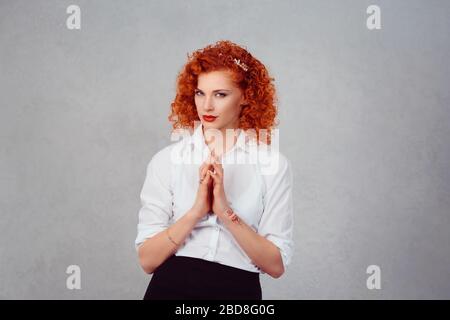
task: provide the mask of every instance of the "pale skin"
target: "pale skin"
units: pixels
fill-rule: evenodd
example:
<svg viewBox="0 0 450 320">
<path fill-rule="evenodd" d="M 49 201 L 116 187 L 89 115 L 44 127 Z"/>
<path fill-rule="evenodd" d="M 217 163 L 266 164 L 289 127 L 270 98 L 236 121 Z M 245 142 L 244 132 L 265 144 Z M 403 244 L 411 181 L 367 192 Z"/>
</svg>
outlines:
<svg viewBox="0 0 450 320">
<path fill-rule="evenodd" d="M 139 248 L 138 253 L 141 266 L 146 273 L 152 274 L 159 265 L 176 252 L 180 246 L 191 232 L 199 220 L 212 211 L 233 236 L 239 245 L 256 266 L 274 278 L 279 278 L 284 272 L 281 254 L 278 248 L 269 240 L 260 235 L 239 217 L 239 211 L 230 215 L 228 203 L 223 182 L 224 178 L 224 169 L 218 157 L 234 145 L 213 140 L 207 142 L 212 154 L 199 168 L 199 184 L 194 205 L 183 216 L 165 230 L 146 240 Z M 197 88 L 195 92 L 195 102 L 198 114 L 205 129 L 213 128 L 223 132 L 227 129 L 234 129 L 238 128 L 241 106 L 245 101 L 242 91 L 232 81 L 227 72 L 222 70 L 199 75 Z M 207 122 L 202 119 L 203 114 L 218 116 L 214 122 Z M 170 236 L 178 245 L 174 244 L 167 236 L 167 230 Z"/>
</svg>

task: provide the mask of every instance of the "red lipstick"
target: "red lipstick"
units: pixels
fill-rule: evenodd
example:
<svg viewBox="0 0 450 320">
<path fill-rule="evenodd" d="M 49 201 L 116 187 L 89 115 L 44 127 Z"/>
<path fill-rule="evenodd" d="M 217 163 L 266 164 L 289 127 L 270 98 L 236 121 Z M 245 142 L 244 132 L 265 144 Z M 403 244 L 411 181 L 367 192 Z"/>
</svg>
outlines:
<svg viewBox="0 0 450 320">
<path fill-rule="evenodd" d="M 203 119 L 208 122 L 212 122 L 217 118 L 216 116 L 204 115 L 203 114 Z"/>
</svg>

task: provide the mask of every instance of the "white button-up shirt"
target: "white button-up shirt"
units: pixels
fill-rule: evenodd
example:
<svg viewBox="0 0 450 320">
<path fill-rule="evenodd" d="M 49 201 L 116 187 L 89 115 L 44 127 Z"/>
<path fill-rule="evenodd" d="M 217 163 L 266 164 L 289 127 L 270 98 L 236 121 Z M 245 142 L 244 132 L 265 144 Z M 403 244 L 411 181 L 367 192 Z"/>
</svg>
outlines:
<svg viewBox="0 0 450 320">
<path fill-rule="evenodd" d="M 279 248 L 285 270 L 293 255 L 293 201 L 292 197 L 293 179 L 290 162 L 277 148 L 267 149 L 250 142 L 247 135 L 242 129 L 234 146 L 222 155 L 221 161 L 224 173 L 224 188 L 229 205 L 239 217 L 259 234 L 272 242 Z M 145 179 L 140 196 L 142 206 L 138 213 L 137 237 L 135 241 L 136 250 L 145 240 L 162 231 L 183 216 L 194 204 L 199 184 L 199 166 L 207 159 L 210 152 L 203 135 L 202 124 L 199 124 L 192 135 L 185 135 L 183 139 L 167 146 L 156 153 L 148 164 Z M 229 231 L 214 214 L 208 214 L 198 222 L 178 250 L 175 255 L 199 258 L 250 271 L 265 273 L 254 264 Z"/>
</svg>

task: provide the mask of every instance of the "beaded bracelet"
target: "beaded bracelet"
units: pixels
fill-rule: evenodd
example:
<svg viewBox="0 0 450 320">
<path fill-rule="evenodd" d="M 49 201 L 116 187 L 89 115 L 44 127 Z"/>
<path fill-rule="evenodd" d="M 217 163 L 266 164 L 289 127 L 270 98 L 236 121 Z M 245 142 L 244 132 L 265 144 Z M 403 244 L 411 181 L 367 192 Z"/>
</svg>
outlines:
<svg viewBox="0 0 450 320">
<path fill-rule="evenodd" d="M 225 214 L 227 214 L 230 220 L 235 223 L 240 224 L 241 224 L 241 222 L 238 216 L 234 212 L 232 208 L 228 208 L 225 210 Z"/>
</svg>

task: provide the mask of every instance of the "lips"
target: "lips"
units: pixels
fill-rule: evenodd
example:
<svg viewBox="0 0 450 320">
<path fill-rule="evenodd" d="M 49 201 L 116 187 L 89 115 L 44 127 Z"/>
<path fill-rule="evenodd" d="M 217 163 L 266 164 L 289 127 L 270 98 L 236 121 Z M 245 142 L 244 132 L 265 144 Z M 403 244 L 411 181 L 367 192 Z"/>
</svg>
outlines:
<svg viewBox="0 0 450 320">
<path fill-rule="evenodd" d="M 210 122 L 214 121 L 217 117 L 215 116 L 203 115 L 203 119 L 208 122 Z"/>
</svg>

